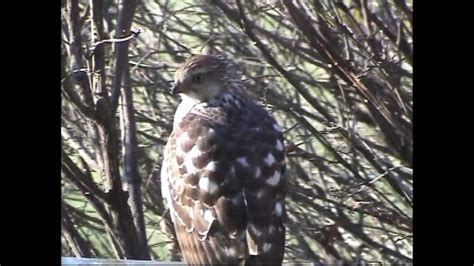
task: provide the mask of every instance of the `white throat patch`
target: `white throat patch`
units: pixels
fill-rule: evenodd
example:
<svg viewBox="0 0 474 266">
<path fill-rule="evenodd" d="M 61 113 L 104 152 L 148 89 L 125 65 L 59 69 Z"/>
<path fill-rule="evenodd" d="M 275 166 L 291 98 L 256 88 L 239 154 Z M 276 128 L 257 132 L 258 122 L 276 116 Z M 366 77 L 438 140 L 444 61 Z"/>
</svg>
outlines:
<svg viewBox="0 0 474 266">
<path fill-rule="evenodd" d="M 174 130 L 184 117 L 195 105 L 199 103 L 197 100 L 190 97 L 184 94 L 180 94 L 180 96 L 182 100 L 177 109 L 175 113 L 174 121 L 173 126 L 173 130 Z"/>
</svg>

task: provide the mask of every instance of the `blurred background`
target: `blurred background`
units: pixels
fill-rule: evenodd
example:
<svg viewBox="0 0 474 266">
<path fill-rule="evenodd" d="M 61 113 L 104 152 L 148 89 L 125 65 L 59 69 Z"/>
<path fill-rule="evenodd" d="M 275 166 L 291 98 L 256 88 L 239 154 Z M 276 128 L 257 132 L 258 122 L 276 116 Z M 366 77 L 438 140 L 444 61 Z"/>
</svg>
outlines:
<svg viewBox="0 0 474 266">
<path fill-rule="evenodd" d="M 412 153 L 412 79 L 412 0 L 321 0 L 203 1 L 156 0 L 152 1 L 64 0 L 61 9 L 61 28 L 62 164 L 62 256 L 109 258 L 151 259 L 159 261 L 177 261 L 181 260 L 161 195 L 159 174 L 164 146 L 171 131 L 174 112 L 180 99 L 169 95 L 169 89 L 176 67 L 193 53 L 221 53 L 236 60 L 241 66 L 248 89 L 276 118 L 284 130 L 288 182 L 285 262 L 344 263 L 382 262 L 387 263 L 412 263 Z"/>
</svg>

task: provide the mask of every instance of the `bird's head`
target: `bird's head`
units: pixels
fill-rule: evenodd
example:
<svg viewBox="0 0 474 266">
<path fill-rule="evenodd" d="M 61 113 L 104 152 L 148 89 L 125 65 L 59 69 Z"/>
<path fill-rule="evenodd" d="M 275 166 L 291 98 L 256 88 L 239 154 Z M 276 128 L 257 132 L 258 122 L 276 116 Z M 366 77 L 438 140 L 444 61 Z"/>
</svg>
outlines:
<svg viewBox="0 0 474 266">
<path fill-rule="evenodd" d="M 170 92 L 174 95 L 179 94 L 184 95 L 198 102 L 205 102 L 214 98 L 223 92 L 231 89 L 233 83 L 239 80 L 240 76 L 237 65 L 233 61 L 218 55 L 195 55 L 185 61 L 177 71 L 175 75 L 175 80 Z"/>
</svg>

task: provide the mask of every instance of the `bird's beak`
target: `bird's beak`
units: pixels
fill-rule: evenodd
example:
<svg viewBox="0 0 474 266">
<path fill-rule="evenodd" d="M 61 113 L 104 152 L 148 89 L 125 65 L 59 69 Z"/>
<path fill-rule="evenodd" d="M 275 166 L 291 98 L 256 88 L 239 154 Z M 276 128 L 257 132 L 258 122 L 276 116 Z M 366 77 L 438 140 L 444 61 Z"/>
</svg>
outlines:
<svg viewBox="0 0 474 266">
<path fill-rule="evenodd" d="M 174 82 L 170 90 L 170 91 L 172 95 L 176 95 L 180 93 L 182 93 L 181 84 L 181 83 L 177 81 L 175 82 Z"/>
</svg>

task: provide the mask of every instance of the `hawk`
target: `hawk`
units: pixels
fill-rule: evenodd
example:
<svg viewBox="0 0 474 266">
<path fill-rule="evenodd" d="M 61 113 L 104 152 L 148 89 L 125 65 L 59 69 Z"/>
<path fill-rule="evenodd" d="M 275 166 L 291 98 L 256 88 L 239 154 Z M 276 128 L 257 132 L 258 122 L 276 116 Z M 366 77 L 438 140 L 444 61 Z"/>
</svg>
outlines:
<svg viewBox="0 0 474 266">
<path fill-rule="evenodd" d="M 175 114 L 172 132 L 165 147 L 161 176 L 163 193 L 170 211 L 181 253 L 186 263 L 193 264 L 238 264 L 242 265 L 281 264 L 284 253 L 285 231 L 284 223 L 285 209 L 284 194 L 285 182 L 283 175 L 285 168 L 285 160 L 282 131 L 272 116 L 248 96 L 237 64 L 231 60 L 219 55 L 195 55 L 185 61 L 175 74 L 175 81 L 172 87 L 172 94 L 179 94 L 182 100 Z"/>
</svg>

